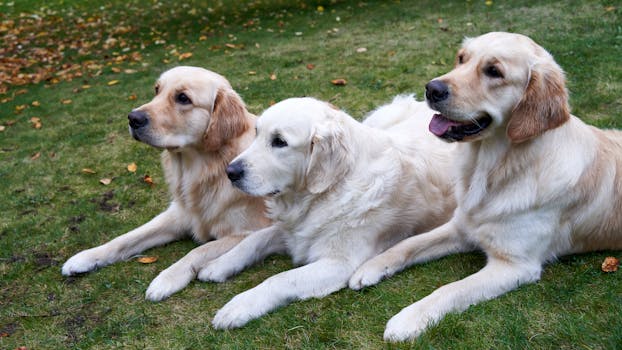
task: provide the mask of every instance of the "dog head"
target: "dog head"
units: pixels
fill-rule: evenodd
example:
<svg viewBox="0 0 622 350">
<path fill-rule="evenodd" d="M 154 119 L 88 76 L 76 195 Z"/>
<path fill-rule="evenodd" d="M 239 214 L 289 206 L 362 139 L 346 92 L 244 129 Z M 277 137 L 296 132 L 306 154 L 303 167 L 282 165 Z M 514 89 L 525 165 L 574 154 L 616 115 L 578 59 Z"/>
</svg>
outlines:
<svg viewBox="0 0 622 350">
<path fill-rule="evenodd" d="M 474 38 L 467 38 L 458 52 L 454 70 L 429 82 L 426 86 L 426 99 L 430 107 L 440 113 L 434 116 L 430 124 L 430 132 L 448 141 L 470 141 L 479 140 L 501 131 L 514 143 L 524 142 L 560 125 L 569 119 L 570 115 L 564 73 L 548 52 L 525 35 L 497 32 L 493 32 Z"/>
<path fill-rule="evenodd" d="M 155 96 L 152 101 L 133 110 L 128 116 L 130 133 L 135 139 L 155 147 L 173 150 L 189 147 L 201 148 L 207 151 L 216 151 L 230 140 L 240 135 L 250 127 L 246 117 L 246 106 L 224 77 L 208 70 L 196 67 L 181 66 L 170 69 L 161 75 L 155 85 Z"/>
<path fill-rule="evenodd" d="M 294 191 L 307 191 L 311 193 L 322 193 L 343 178 L 352 164 L 352 156 L 347 143 L 347 132 L 343 122 L 347 115 L 328 104 L 312 98 L 292 98 L 276 104 L 267 109 L 259 118 L 256 125 L 256 138 L 250 147 L 233 160 L 227 169 L 227 174 L 234 185 L 246 193 L 257 196 L 277 195 Z"/>
</svg>

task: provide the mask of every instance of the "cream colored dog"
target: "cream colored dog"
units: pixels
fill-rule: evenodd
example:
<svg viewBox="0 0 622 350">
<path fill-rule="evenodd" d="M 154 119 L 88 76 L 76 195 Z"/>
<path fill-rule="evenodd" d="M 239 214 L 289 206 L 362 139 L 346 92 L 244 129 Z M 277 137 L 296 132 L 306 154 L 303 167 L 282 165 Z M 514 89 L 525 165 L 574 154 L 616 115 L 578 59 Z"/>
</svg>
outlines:
<svg viewBox="0 0 622 350">
<path fill-rule="evenodd" d="M 249 236 L 228 252 L 208 264 L 198 275 L 200 280 L 222 281 L 272 253 L 288 253 L 299 267 L 273 276 L 257 286 L 235 297 L 216 313 L 212 324 L 217 328 L 239 327 L 291 301 L 324 296 L 347 286 L 348 279 L 360 264 L 407 236 L 430 229 L 447 221 L 455 206 L 451 170 L 453 165 L 452 150 L 424 129 L 434 113 L 422 102 L 417 102 L 411 97 L 398 97 L 389 105 L 378 109 L 362 124 L 326 103 L 310 98 L 288 99 L 267 109 L 257 121 L 257 137 L 253 143 L 228 166 L 227 172 L 234 185 L 250 195 L 270 196 L 267 202 L 273 225 Z"/>
<path fill-rule="evenodd" d="M 149 286 L 146 295 L 147 299 L 155 301 L 164 299 L 186 286 L 206 263 L 230 249 L 250 233 L 268 225 L 263 199 L 246 195 L 232 186 L 225 172 L 227 164 L 252 142 L 255 134 L 254 129 L 255 117 L 248 112 L 243 102 L 224 77 L 208 70 L 194 67 L 176 67 L 162 74 L 156 84 L 155 91 L 156 95 L 152 101 L 134 110 L 128 115 L 130 133 L 137 140 L 163 150 L 162 163 L 172 198 L 170 207 L 147 223 L 100 246 L 83 251 L 70 258 L 62 267 L 62 274 L 69 275 L 86 272 L 133 256 L 147 249 L 179 239 L 187 235 L 202 243 L 213 240 L 197 248 L 160 274 Z"/>
<path fill-rule="evenodd" d="M 466 39 L 458 54 L 455 68 L 450 72 L 429 82 L 426 87 L 426 95 L 429 105 L 441 113 L 434 116 L 429 126 L 432 133 L 448 141 L 467 141 L 465 152 L 459 156 L 461 173 L 456 189 L 457 209 L 449 222 L 429 232 L 405 240 L 362 265 L 350 280 L 349 285 L 355 289 L 370 285 L 411 265 L 454 253 L 481 249 L 487 254 L 488 262 L 482 270 L 464 279 L 441 287 L 428 296 L 405 308 L 388 322 L 384 336 L 386 340 L 397 341 L 415 338 L 449 312 L 461 311 L 478 302 L 494 298 L 523 284 L 538 281 L 543 264 L 561 255 L 607 249 L 622 249 L 622 132 L 604 131 L 585 124 L 570 114 L 563 72 L 549 53 L 526 36 L 507 33 L 489 33 L 473 39 Z"/>
</svg>

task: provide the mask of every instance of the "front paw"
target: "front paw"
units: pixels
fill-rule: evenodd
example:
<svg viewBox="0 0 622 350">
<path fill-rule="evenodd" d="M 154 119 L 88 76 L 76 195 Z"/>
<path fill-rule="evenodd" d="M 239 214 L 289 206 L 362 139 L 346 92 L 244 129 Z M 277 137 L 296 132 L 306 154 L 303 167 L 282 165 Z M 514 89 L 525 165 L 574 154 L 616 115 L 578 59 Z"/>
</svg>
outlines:
<svg viewBox="0 0 622 350">
<path fill-rule="evenodd" d="M 250 321 L 261 316 L 265 313 L 264 308 L 262 308 L 262 301 L 261 297 L 255 296 L 249 291 L 248 291 L 236 296 L 231 300 L 217 312 L 212 321 L 213 327 L 217 329 L 225 329 L 238 328 L 243 326 Z"/>
<path fill-rule="evenodd" d="M 364 264 L 358 268 L 356 272 L 352 275 L 349 281 L 349 287 L 354 290 L 359 290 L 365 287 L 371 286 L 377 284 L 383 279 L 389 276 L 389 272 L 383 265 L 376 263 L 372 260 Z"/>
<path fill-rule="evenodd" d="M 82 273 L 90 272 L 99 266 L 105 265 L 98 259 L 98 255 L 93 247 L 92 249 L 85 250 L 73 256 L 64 263 L 61 270 L 63 276 L 70 276 Z"/>
<path fill-rule="evenodd" d="M 191 269 L 178 268 L 177 266 L 173 265 L 159 274 L 150 284 L 146 292 L 146 299 L 154 302 L 161 301 L 168 298 L 173 294 L 183 289 L 191 282 L 194 277 L 194 275 Z"/>
<path fill-rule="evenodd" d="M 416 304 L 414 304 L 404 309 L 390 319 L 386 326 L 384 334 L 384 340 L 391 342 L 400 342 L 413 340 L 419 336 L 433 323 L 433 319 L 429 317 L 426 313 L 418 309 Z"/>
<path fill-rule="evenodd" d="M 231 276 L 235 273 L 230 270 L 227 265 L 218 262 L 219 258 L 207 264 L 204 268 L 202 268 L 197 275 L 198 279 L 205 282 L 223 282 L 227 280 Z"/>
</svg>

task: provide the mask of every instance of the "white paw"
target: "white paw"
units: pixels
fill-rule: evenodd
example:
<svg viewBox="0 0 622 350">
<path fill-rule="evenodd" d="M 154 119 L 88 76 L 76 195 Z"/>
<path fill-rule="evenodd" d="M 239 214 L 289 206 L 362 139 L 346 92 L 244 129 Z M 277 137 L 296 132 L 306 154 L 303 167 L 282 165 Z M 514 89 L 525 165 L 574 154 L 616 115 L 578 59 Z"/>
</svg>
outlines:
<svg viewBox="0 0 622 350">
<path fill-rule="evenodd" d="M 215 259 L 202 268 L 197 275 L 198 279 L 205 282 L 223 282 L 227 280 L 231 276 L 234 274 L 228 265 L 219 262 L 220 259 Z"/>
<path fill-rule="evenodd" d="M 384 334 L 384 341 L 399 342 L 413 340 L 422 334 L 434 320 L 428 316 L 425 312 L 419 312 L 416 303 L 406 308 L 405 308 L 389 320 L 386 326 Z"/>
<path fill-rule="evenodd" d="M 374 263 L 374 261 L 370 261 L 362 265 L 351 277 L 349 281 L 349 287 L 354 290 L 359 290 L 365 287 L 374 285 L 380 282 L 384 278 L 389 276 L 388 271 L 381 265 Z"/>
<path fill-rule="evenodd" d="M 85 250 L 73 256 L 66 261 L 62 267 L 61 271 L 63 275 L 68 276 L 74 275 L 91 271 L 100 266 L 106 265 L 98 259 L 98 254 L 94 251 L 95 247 L 91 249 Z"/>
<path fill-rule="evenodd" d="M 270 310 L 265 307 L 263 298 L 257 296 L 250 290 L 236 296 L 231 300 L 217 312 L 212 321 L 213 327 L 217 329 L 225 329 L 238 328 L 243 326 L 250 321 L 261 316 Z"/>
<path fill-rule="evenodd" d="M 159 274 L 150 284 L 146 292 L 146 299 L 152 301 L 161 301 L 167 298 L 186 287 L 192 280 L 195 277 L 190 268 L 186 269 L 180 268 L 174 265 L 173 265 Z"/>
</svg>

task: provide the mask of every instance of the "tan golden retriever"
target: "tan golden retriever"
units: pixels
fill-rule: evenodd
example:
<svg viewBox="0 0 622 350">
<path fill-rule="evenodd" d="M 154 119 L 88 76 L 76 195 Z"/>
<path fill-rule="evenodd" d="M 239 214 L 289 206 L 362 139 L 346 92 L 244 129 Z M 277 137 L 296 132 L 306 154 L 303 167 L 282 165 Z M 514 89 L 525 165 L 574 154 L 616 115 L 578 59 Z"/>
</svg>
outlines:
<svg viewBox="0 0 622 350">
<path fill-rule="evenodd" d="M 229 165 L 227 172 L 234 184 L 243 191 L 254 196 L 269 196 L 267 203 L 273 225 L 249 236 L 228 252 L 208 264 L 198 275 L 198 279 L 221 282 L 272 253 L 287 253 L 299 267 L 272 276 L 257 286 L 236 296 L 218 311 L 212 322 L 216 328 L 235 328 L 295 300 L 322 297 L 347 286 L 348 280 L 360 264 L 406 237 L 419 232 L 424 232 L 447 221 L 455 207 L 451 169 L 453 165 L 452 149 L 426 131 L 426 126 L 434 113 L 422 102 L 418 102 L 409 96 L 395 98 L 392 103 L 377 110 L 362 123 L 324 102 L 310 98 L 293 98 L 278 103 L 267 109 L 257 121 L 257 136 L 254 142 Z"/>
<path fill-rule="evenodd" d="M 462 280 L 442 286 L 428 296 L 405 308 L 388 322 L 384 335 L 386 340 L 399 341 L 415 338 L 450 312 L 461 311 L 476 303 L 494 298 L 523 284 L 534 282 L 540 278 L 543 264 L 561 255 L 607 249 L 622 249 L 622 132 L 604 131 L 588 125 L 570 114 L 564 74 L 548 52 L 524 35 L 496 32 L 465 40 L 452 71 L 429 82 L 426 87 L 426 97 L 431 108 L 438 111 L 429 126 L 431 132 L 448 141 L 464 141 L 460 156 L 461 175 L 456 188 L 457 209 L 449 222 L 431 231 L 405 240 L 364 264 L 350 280 L 350 287 L 357 289 L 370 285 L 411 265 L 454 253 L 481 249 L 487 254 L 488 262 L 482 270 Z"/>
<path fill-rule="evenodd" d="M 151 283 L 146 293 L 146 298 L 155 301 L 162 300 L 185 287 L 207 262 L 229 250 L 250 233 L 268 225 L 263 198 L 250 197 L 232 186 L 225 172 L 228 163 L 252 142 L 255 134 L 254 125 L 256 117 L 249 113 L 240 97 L 231 87 L 228 81 L 219 74 L 197 67 L 177 67 L 162 73 L 155 86 L 155 96 L 152 101 L 134 110 L 128 115 L 130 133 L 137 140 L 163 150 L 162 163 L 172 198 L 170 205 L 166 210 L 145 224 L 100 246 L 83 251 L 70 258 L 62 267 L 62 274 L 69 275 L 86 272 L 133 256 L 147 249 L 173 241 L 189 235 L 198 242 L 205 243 L 159 274 Z"/>
</svg>

